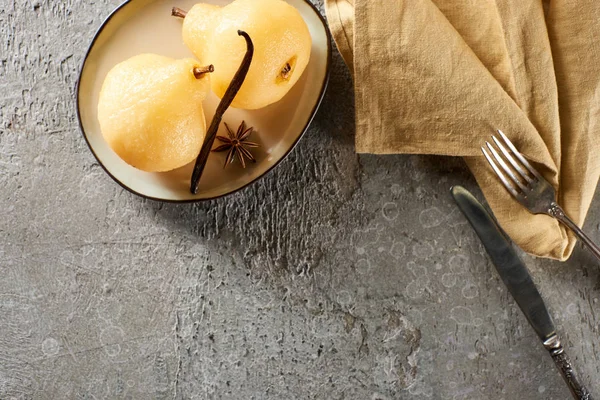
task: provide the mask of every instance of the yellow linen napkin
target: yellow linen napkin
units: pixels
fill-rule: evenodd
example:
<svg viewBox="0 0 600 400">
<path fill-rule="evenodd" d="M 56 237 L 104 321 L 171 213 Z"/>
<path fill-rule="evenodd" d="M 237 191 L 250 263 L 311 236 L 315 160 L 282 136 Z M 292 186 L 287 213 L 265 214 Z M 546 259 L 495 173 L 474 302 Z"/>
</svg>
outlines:
<svg viewBox="0 0 600 400">
<path fill-rule="evenodd" d="M 575 242 L 574 236 L 552 218 L 542 215 L 532 216 L 507 193 L 484 160 L 479 148 L 500 128 L 557 189 L 559 203 L 577 224 L 582 225 L 590 205 L 600 174 L 600 0 L 393 0 L 326 0 L 326 12 L 334 38 L 342 55 L 353 72 L 356 96 L 356 152 L 382 154 L 399 153 L 438 154 L 464 157 L 500 223 L 515 242 L 528 252 L 539 256 L 565 260 L 571 255 Z"/>
</svg>

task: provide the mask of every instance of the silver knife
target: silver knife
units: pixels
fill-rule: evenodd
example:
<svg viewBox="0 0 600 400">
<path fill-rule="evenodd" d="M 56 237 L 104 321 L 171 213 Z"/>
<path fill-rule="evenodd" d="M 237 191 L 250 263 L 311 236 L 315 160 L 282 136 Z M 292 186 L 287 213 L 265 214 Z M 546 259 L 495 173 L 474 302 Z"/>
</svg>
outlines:
<svg viewBox="0 0 600 400">
<path fill-rule="evenodd" d="M 475 198 L 472 194 L 462 187 L 456 186 L 451 189 L 452 194 L 460 209 L 478 235 L 504 283 L 529 322 L 542 341 L 544 346 L 548 350 L 569 388 L 574 398 L 582 400 L 593 400 L 592 396 L 577 376 L 556 332 L 554 324 L 541 296 L 536 287 L 525 265 L 517 254 L 510 239 L 500 227 L 492 216 Z"/>
</svg>

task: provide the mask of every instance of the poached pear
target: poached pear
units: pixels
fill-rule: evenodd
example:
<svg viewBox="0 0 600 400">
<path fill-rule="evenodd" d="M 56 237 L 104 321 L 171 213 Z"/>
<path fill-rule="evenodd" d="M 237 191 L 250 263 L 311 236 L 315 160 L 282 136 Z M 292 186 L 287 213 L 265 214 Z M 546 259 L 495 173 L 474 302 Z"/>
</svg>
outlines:
<svg viewBox="0 0 600 400">
<path fill-rule="evenodd" d="M 182 32 L 184 42 L 192 51 L 202 64 L 214 64 L 215 70 L 211 77 L 211 88 L 216 95 L 222 98 L 238 67 L 246 51 L 243 41 L 239 40 L 237 30 L 243 30 L 251 36 L 255 46 L 254 57 L 245 81 L 232 103 L 232 107 L 246 109 L 258 109 L 281 100 L 300 78 L 310 59 L 312 40 L 306 23 L 296 8 L 281 0 L 236 0 L 223 7 L 201 3 L 196 5 L 186 13 L 174 8 L 173 15 L 184 17 Z"/>
<path fill-rule="evenodd" d="M 153 54 L 142 54 L 133 57 L 113 67 L 105 78 L 100 94 L 98 108 L 98 118 L 103 136 L 112 149 L 127 163 L 141 170 L 151 172 L 160 172 L 172 170 L 184 166 L 196 158 L 203 143 L 206 132 L 206 121 L 202 106 L 202 102 L 210 89 L 210 74 L 212 67 L 202 68 L 198 62 L 192 59 L 177 60 Z"/>
</svg>

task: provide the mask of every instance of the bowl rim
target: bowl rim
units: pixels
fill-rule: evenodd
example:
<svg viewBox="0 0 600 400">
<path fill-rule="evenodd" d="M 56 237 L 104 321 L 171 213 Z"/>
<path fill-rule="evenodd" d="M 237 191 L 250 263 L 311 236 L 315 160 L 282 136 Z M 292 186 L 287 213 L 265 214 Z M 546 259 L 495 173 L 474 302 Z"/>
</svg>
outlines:
<svg viewBox="0 0 600 400">
<path fill-rule="evenodd" d="M 231 195 L 240 191 L 257 182 L 266 176 L 285 159 L 290 155 L 306 132 L 313 121 L 322 102 L 330 79 L 332 60 L 332 37 L 325 19 L 317 7 L 309 0 L 300 0 L 309 5 L 318 17 L 326 33 L 327 56 L 325 69 L 325 73 L 318 98 L 310 113 L 310 117 L 298 136 L 284 154 L 265 171 L 260 175 L 234 190 L 218 195 L 204 198 L 192 199 L 182 199 L 178 200 L 159 198 L 147 195 L 134 190 L 122 182 L 112 174 L 109 171 L 97 155 L 89 141 L 83 125 L 80 110 L 80 93 L 82 76 L 90 54 L 97 40 L 108 23 L 118 12 L 130 3 L 137 0 L 126 0 L 116 7 L 104 20 L 95 33 L 87 49 L 79 70 L 78 76 L 75 88 L 76 96 L 76 112 L 80 131 L 89 149 L 98 163 L 109 176 L 124 189 L 131 193 L 146 199 L 159 202 L 180 204 L 204 202 L 221 198 Z"/>
</svg>

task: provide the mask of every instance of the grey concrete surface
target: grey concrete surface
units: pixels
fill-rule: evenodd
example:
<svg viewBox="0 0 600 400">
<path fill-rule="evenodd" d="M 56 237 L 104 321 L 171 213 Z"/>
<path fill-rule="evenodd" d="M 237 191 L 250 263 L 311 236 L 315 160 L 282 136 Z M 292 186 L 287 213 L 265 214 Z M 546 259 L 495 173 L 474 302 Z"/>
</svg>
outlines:
<svg viewBox="0 0 600 400">
<path fill-rule="evenodd" d="M 357 156 L 354 151 L 352 79 L 336 53 L 330 87 L 312 127 L 293 154 L 267 178 L 232 197 L 197 205 L 170 205 L 143 200 L 121 189 L 103 172 L 84 143 L 76 122 L 74 92 L 77 73 L 87 44 L 104 17 L 117 5 L 117 1 L 0 0 L 0 276 L 0 399 L 495 399 L 566 399 L 570 398 L 550 359 L 489 264 L 478 241 L 455 208 L 447 192 L 452 184 L 462 184 L 481 195 L 461 159 L 415 156 Z M 525 258 L 545 296 L 577 368 L 596 396 L 600 397 L 599 311 L 600 283 L 597 264 L 580 247 L 568 264 Z M 600 241 L 600 199 L 596 197 L 586 229 Z"/>
</svg>

